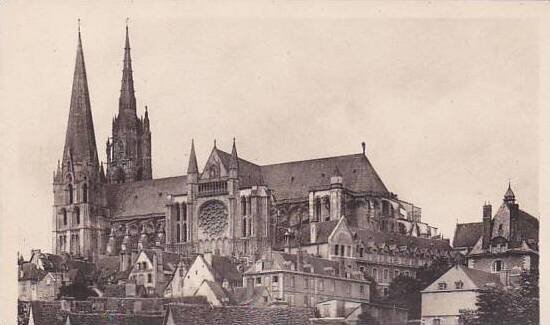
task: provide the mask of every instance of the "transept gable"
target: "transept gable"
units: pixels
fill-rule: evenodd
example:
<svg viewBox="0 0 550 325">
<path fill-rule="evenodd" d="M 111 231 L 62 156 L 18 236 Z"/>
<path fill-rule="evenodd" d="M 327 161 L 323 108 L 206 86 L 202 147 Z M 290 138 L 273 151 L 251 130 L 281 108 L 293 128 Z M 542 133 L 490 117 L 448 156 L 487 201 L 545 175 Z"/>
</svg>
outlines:
<svg viewBox="0 0 550 325">
<path fill-rule="evenodd" d="M 216 148 L 214 148 L 211 153 L 205 165 L 201 174 L 201 180 L 224 178 L 229 176 L 229 167 L 220 154 Z"/>
</svg>

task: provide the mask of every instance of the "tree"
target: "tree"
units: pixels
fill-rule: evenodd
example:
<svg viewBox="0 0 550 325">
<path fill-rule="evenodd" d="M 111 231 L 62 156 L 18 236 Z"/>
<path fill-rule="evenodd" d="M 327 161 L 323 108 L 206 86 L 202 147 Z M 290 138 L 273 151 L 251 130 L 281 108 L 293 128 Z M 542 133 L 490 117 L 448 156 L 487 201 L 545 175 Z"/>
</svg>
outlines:
<svg viewBox="0 0 550 325">
<path fill-rule="evenodd" d="M 421 316 L 421 295 L 420 291 L 427 287 L 446 272 L 450 268 L 449 261 L 446 257 L 441 257 L 434 260 L 429 266 L 425 266 L 419 269 L 415 278 L 401 274 L 393 279 L 389 289 L 389 295 L 384 300 L 385 303 L 392 304 L 408 309 L 408 319 L 419 319 Z"/>
<path fill-rule="evenodd" d="M 399 275 L 398 277 L 394 278 L 389 287 L 389 295 L 386 297 L 385 302 L 408 309 L 408 319 L 419 319 L 421 312 L 421 296 L 420 291 L 424 288 L 422 282 L 418 279 L 403 275 Z"/>
<path fill-rule="evenodd" d="M 64 297 L 71 297 L 76 299 L 74 300 L 85 300 L 89 297 L 93 296 L 97 296 L 97 294 L 86 286 L 86 285 L 80 282 L 76 282 L 69 285 L 65 285 L 60 287 L 59 298 Z"/>
<path fill-rule="evenodd" d="M 463 311 L 460 316 L 464 325 L 502 325 L 525 324 L 532 325 L 539 324 L 539 315 L 540 311 L 539 302 L 538 272 L 535 270 L 530 273 L 524 272 L 521 274 L 519 286 L 505 288 L 494 286 L 487 286 L 481 289 L 477 298 L 475 311 Z"/>
</svg>

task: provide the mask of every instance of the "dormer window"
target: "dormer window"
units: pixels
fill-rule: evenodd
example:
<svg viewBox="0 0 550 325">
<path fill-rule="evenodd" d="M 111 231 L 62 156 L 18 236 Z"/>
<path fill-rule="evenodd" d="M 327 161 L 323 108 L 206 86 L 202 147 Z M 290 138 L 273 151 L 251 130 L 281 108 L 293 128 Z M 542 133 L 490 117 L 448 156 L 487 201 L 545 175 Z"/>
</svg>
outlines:
<svg viewBox="0 0 550 325">
<path fill-rule="evenodd" d="M 447 284 L 445 282 L 442 282 L 438 283 L 438 289 L 441 290 L 446 290 L 447 288 Z"/>
</svg>

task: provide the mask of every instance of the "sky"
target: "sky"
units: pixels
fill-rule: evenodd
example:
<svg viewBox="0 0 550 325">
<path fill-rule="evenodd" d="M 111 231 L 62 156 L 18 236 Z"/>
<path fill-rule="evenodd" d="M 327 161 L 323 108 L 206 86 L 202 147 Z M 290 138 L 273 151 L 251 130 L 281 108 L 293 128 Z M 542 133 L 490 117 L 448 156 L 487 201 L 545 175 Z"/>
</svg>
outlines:
<svg viewBox="0 0 550 325">
<path fill-rule="evenodd" d="M 219 148 L 229 151 L 235 136 L 240 157 L 261 164 L 360 153 L 363 140 L 367 145 L 367 155 L 389 190 L 422 208 L 424 221 L 440 229 L 444 236 L 451 239 L 456 223 L 481 221 L 483 202 L 500 205 L 509 180 L 522 209 L 539 217 L 539 39 L 537 23 L 529 19 L 503 18 L 404 18 L 352 15 L 329 15 L 321 8 L 318 13 L 298 15 L 287 7 L 273 9 L 273 13 L 227 15 L 222 9 L 199 10 L 194 2 L 166 2 L 163 7 L 150 2 L 120 2 L 100 8 L 85 4 L 70 6 L 55 1 L 46 8 L 33 1 L 25 7 L 25 15 L 3 15 L 0 36 L 0 81 L 4 145 L 2 197 L 3 225 L 3 239 L 17 242 L 17 248 L 27 256 L 31 247 L 51 250 L 52 175 L 63 152 L 77 42 L 77 18 L 81 19 L 82 38 L 99 158 L 105 160 L 105 145 L 118 104 L 123 54 L 125 21 L 128 16 L 138 114 L 148 105 L 152 131 L 153 173 L 155 178 L 185 174 L 191 139 L 195 141 L 199 167 L 203 166 L 216 138 Z"/>
</svg>

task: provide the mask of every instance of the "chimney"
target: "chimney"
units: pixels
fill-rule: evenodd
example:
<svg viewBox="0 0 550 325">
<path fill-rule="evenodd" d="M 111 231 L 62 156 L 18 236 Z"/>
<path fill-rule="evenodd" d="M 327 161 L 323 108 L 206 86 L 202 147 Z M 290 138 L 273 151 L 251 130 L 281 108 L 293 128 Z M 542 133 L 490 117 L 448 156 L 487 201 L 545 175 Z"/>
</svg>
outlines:
<svg viewBox="0 0 550 325">
<path fill-rule="evenodd" d="M 364 142 L 361 143 L 362 147 L 362 151 L 363 155 L 366 155 L 366 143 Z"/>
<path fill-rule="evenodd" d="M 482 248 L 484 249 L 488 248 L 490 243 L 491 237 L 491 224 L 492 212 L 492 208 L 491 204 L 487 203 L 485 203 L 483 207 L 483 219 L 482 217 L 483 227 Z"/>
</svg>

